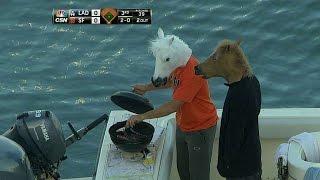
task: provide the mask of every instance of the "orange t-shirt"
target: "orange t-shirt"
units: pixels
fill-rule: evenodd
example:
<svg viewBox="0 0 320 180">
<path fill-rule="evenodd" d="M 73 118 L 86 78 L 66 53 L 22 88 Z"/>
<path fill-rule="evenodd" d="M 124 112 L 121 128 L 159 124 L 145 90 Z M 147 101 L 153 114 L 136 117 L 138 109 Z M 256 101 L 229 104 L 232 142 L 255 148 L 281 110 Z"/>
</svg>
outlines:
<svg viewBox="0 0 320 180">
<path fill-rule="evenodd" d="M 184 101 L 184 103 L 176 113 L 176 118 L 177 124 L 181 130 L 187 132 L 196 131 L 209 128 L 216 125 L 218 119 L 217 112 L 215 106 L 211 100 L 209 91 L 208 82 L 200 76 L 195 75 L 194 70 L 194 66 L 198 65 L 198 61 L 195 57 L 191 55 L 191 56 L 186 65 L 186 66 L 175 69 L 171 75 L 173 83 L 173 94 L 172 96 L 174 100 Z"/>
</svg>

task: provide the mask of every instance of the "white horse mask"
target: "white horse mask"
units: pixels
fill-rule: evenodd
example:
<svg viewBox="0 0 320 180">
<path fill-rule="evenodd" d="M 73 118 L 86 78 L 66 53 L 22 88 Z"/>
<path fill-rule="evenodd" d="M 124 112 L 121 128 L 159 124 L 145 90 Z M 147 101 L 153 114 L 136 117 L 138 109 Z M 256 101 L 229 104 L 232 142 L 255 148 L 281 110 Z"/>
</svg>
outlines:
<svg viewBox="0 0 320 180">
<path fill-rule="evenodd" d="M 169 76 L 176 68 L 181 67 L 186 65 L 192 53 L 192 51 L 187 44 L 178 37 L 174 35 L 167 35 L 165 36 L 163 31 L 160 27 L 158 30 L 158 38 L 151 41 L 150 49 L 155 57 L 156 58 L 155 65 L 155 69 L 153 77 L 150 79 L 155 87 L 162 86 L 166 84 Z"/>
</svg>

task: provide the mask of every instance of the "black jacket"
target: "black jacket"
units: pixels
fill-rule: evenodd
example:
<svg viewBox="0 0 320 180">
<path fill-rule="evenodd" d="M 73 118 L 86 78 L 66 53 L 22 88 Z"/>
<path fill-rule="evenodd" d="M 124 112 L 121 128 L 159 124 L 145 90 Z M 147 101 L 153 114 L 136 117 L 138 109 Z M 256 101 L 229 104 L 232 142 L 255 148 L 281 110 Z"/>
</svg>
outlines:
<svg viewBox="0 0 320 180">
<path fill-rule="evenodd" d="M 226 177 L 239 177 L 248 176 L 261 171 L 261 148 L 259 136 L 258 116 L 261 108 L 261 95 L 259 82 L 255 76 L 251 77 L 246 77 L 237 82 L 230 84 L 226 84 L 229 88 L 224 104 L 221 122 L 219 142 L 218 170 L 221 176 Z"/>
</svg>

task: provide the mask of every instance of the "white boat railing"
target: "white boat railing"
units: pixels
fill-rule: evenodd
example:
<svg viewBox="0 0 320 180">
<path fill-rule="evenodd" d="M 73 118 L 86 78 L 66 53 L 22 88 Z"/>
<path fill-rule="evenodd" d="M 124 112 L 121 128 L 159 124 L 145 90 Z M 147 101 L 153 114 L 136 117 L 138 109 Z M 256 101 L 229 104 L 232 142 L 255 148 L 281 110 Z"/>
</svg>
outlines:
<svg viewBox="0 0 320 180">
<path fill-rule="evenodd" d="M 259 124 L 260 138 L 267 139 L 276 139 L 289 138 L 300 133 L 305 132 L 313 132 L 320 131 L 320 108 L 276 108 L 274 109 L 262 109 L 259 116 Z M 216 138 L 219 138 L 220 121 L 218 121 L 218 126 L 216 134 Z M 218 116 L 221 117 L 222 110 L 220 108 L 218 111 Z"/>
</svg>

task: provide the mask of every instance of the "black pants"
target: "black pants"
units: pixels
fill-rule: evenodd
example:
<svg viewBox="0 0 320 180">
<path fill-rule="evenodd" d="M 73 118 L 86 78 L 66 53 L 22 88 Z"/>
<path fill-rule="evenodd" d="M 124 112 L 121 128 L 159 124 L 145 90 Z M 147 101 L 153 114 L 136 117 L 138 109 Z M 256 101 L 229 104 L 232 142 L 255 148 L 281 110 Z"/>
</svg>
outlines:
<svg viewBox="0 0 320 180">
<path fill-rule="evenodd" d="M 238 177 L 232 178 L 226 178 L 226 180 L 261 180 L 261 174 L 259 171 L 258 173 L 254 173 L 256 174 L 250 176 L 242 177 L 236 178 Z"/>
<path fill-rule="evenodd" d="M 216 125 L 212 127 L 204 130 L 193 132 L 182 132 L 177 126 L 176 135 L 177 162 L 178 172 L 181 180 L 209 180 L 210 176 L 210 167 L 213 145 L 215 135 Z"/>
</svg>

